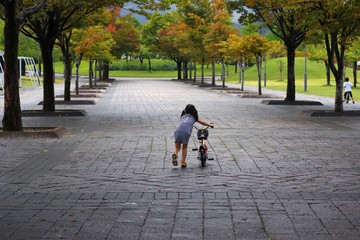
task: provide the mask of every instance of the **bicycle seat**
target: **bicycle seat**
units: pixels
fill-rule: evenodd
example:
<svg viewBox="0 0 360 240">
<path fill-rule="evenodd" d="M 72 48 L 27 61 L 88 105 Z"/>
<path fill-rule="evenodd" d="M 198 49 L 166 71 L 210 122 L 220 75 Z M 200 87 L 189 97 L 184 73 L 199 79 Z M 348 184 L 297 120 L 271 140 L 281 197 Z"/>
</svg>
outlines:
<svg viewBox="0 0 360 240">
<path fill-rule="evenodd" d="M 203 139 L 207 140 L 207 138 L 209 134 L 207 129 L 201 129 L 197 131 L 197 134 L 198 140 Z"/>
</svg>

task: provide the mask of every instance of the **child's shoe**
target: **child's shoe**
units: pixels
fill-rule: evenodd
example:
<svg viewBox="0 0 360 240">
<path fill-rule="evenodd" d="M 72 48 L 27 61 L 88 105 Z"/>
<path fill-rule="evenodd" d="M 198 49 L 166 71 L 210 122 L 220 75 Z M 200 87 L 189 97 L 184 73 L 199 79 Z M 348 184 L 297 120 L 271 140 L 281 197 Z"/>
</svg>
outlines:
<svg viewBox="0 0 360 240">
<path fill-rule="evenodd" d="M 172 153 L 172 163 L 175 167 L 176 166 L 178 165 L 178 161 L 177 160 L 178 156 L 174 153 L 173 155 Z"/>
<path fill-rule="evenodd" d="M 188 167 L 187 166 L 187 165 L 186 161 L 182 161 L 181 163 L 181 167 L 184 168 Z"/>
</svg>

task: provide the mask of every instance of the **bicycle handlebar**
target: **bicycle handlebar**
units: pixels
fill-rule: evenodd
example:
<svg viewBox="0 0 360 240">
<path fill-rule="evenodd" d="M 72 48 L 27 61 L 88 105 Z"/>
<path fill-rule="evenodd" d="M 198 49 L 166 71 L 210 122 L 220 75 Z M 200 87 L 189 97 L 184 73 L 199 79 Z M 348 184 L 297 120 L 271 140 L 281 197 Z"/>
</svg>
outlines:
<svg viewBox="0 0 360 240">
<path fill-rule="evenodd" d="M 214 128 L 214 127 L 213 123 L 210 123 L 210 125 L 204 128 L 199 128 L 194 125 L 193 127 L 197 130 L 204 129 L 208 129 L 209 127 Z"/>
</svg>

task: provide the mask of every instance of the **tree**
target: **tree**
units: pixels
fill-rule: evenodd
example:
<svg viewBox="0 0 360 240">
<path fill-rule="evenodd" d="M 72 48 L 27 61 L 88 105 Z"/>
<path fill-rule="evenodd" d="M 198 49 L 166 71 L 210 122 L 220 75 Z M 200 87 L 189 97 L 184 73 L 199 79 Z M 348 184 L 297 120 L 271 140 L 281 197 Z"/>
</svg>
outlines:
<svg viewBox="0 0 360 240">
<path fill-rule="evenodd" d="M 226 41 L 223 41 L 218 44 L 219 48 L 220 47 L 219 51 L 220 51 L 227 56 L 236 60 L 239 64 L 241 68 L 241 70 L 239 73 L 239 80 L 241 83 L 241 89 L 243 92 L 244 88 L 244 80 L 245 62 L 250 59 L 253 58 L 252 54 L 248 51 L 247 50 L 246 45 L 247 43 L 243 41 L 243 38 L 236 34 L 231 34 Z"/>
<path fill-rule="evenodd" d="M 159 32 L 160 36 L 159 42 L 160 44 L 159 46 L 161 50 L 166 56 L 175 61 L 177 65 L 178 79 L 182 79 L 181 75 L 182 71 L 182 64 L 184 68 L 184 74 L 183 79 L 187 80 L 186 64 L 190 61 L 190 57 L 185 53 L 184 48 L 186 48 L 187 38 L 187 33 L 188 29 L 185 23 L 179 23 L 170 25 L 165 27 Z"/>
<path fill-rule="evenodd" d="M 356 39 L 356 40 L 352 42 L 347 55 L 347 59 L 350 63 L 352 65 L 353 71 L 354 87 L 357 87 L 357 77 L 358 67 L 357 63 L 360 59 L 360 39 Z"/>
<path fill-rule="evenodd" d="M 156 58 L 156 55 L 151 51 L 149 49 L 146 45 L 142 44 L 140 44 L 140 48 L 137 54 L 137 56 L 139 59 L 142 66 L 144 62 L 144 59 L 147 59 L 148 61 L 148 71 L 150 72 L 152 71 L 151 66 L 151 59 Z"/>
<path fill-rule="evenodd" d="M 59 45 L 62 53 L 62 57 L 64 64 L 65 69 L 64 92 L 64 101 L 71 101 L 71 85 L 72 71 L 74 56 L 74 52 L 70 50 L 72 49 L 71 42 L 72 33 L 74 28 L 80 28 L 88 26 L 96 25 L 102 23 L 105 27 L 109 23 L 111 19 L 111 15 L 108 9 L 100 8 L 95 11 L 91 14 L 89 14 L 85 19 L 81 19 L 69 29 L 60 33 L 55 44 Z M 78 86 L 76 83 L 76 92 L 78 95 Z"/>
<path fill-rule="evenodd" d="M 306 19 L 309 13 L 302 8 L 302 2 L 295 0 L 274 0 L 270 1 L 266 0 L 235 0 L 231 2 L 231 6 L 241 12 L 242 14 L 239 20 L 241 22 L 253 22 L 260 21 L 266 25 L 270 30 L 275 35 L 284 42 L 287 50 L 287 60 L 288 76 L 286 96 L 285 101 L 295 101 L 295 97 L 296 93 L 295 89 L 295 49 L 298 48 L 305 38 L 308 27 L 308 22 L 304 20 Z"/>
<path fill-rule="evenodd" d="M 75 54 L 76 76 L 76 90 L 78 95 L 78 86 L 79 68 L 83 57 L 90 59 L 100 59 L 108 61 L 112 61 L 114 59 L 111 53 L 111 49 L 115 42 L 112 37 L 111 33 L 109 32 L 101 26 L 92 26 L 85 29 L 74 29 L 73 34 L 72 43 L 74 50 Z M 91 77 L 89 80 L 89 84 L 91 88 L 92 86 Z"/>
<path fill-rule="evenodd" d="M 350 45 L 353 38 L 359 37 L 360 33 L 360 2 L 356 0 L 317 0 L 315 1 L 307 2 L 303 7 L 308 11 L 310 11 L 311 15 L 309 14 L 310 19 L 318 23 L 313 25 L 314 33 L 318 29 L 320 29 L 324 36 L 329 67 L 335 78 L 336 83 L 335 100 L 335 112 L 343 112 L 343 83 L 345 60 L 345 52 Z"/>
<path fill-rule="evenodd" d="M 119 1 L 111 0 L 103 0 L 91 1 L 83 0 L 71 1 L 53 0 L 47 4 L 45 8 L 40 12 L 38 14 L 26 17 L 26 24 L 22 30 L 23 33 L 39 42 L 40 46 L 43 63 L 43 76 L 44 82 L 43 110 L 51 112 L 55 111 L 54 80 L 53 55 L 52 55 L 56 39 L 58 38 L 60 34 L 69 30 L 77 24 L 79 20 L 99 9 L 99 8 L 113 4 Z"/>
<path fill-rule="evenodd" d="M 261 73 L 263 57 L 264 53 L 266 53 L 271 47 L 271 43 L 266 37 L 261 35 L 257 33 L 252 33 L 254 34 L 247 35 L 243 37 L 242 38 L 243 43 L 245 50 L 246 51 L 251 53 L 254 55 L 256 62 L 257 69 L 258 75 L 258 94 L 262 96 L 261 81 Z"/>
<path fill-rule="evenodd" d="M 223 83 L 223 87 L 225 87 L 225 61 L 224 63 L 225 58 L 224 54 L 219 50 L 218 43 L 227 39 L 229 35 L 235 33 L 235 29 L 232 26 L 231 15 L 228 11 L 226 4 L 221 0 L 215 0 L 211 2 L 211 9 L 210 20 L 211 22 L 209 32 L 205 35 L 204 42 L 205 48 L 209 54 L 212 58 L 213 68 L 212 85 L 215 86 L 215 60 L 221 60 L 222 67 L 221 78 Z"/>
<path fill-rule="evenodd" d="M 115 30 L 112 31 L 112 36 L 116 43 L 112 48 L 112 52 L 116 57 L 120 58 L 125 55 L 127 58 L 132 55 L 139 51 L 140 47 L 139 38 L 139 30 L 138 32 L 139 22 L 130 15 L 125 16 L 121 16 L 117 19 L 115 21 L 113 25 Z"/>
<path fill-rule="evenodd" d="M 4 75 L 4 115 L 2 120 L 3 130 L 6 131 L 23 131 L 19 91 L 18 68 L 18 52 L 19 34 L 21 26 L 24 24 L 26 17 L 28 17 L 40 10 L 45 4 L 46 0 L 39 1 L 35 4 L 33 3 L 27 4 L 22 1 L 4 0 L 0 0 L 0 3 L 2 7 L 2 17 L 5 21 L 4 30 L 4 38 L 5 42 L 4 47 L 5 52 Z"/>
<path fill-rule="evenodd" d="M 193 1 L 185 1 L 179 2 L 177 6 L 182 17 L 183 21 L 189 28 L 188 34 L 189 44 L 188 46 L 190 51 L 192 51 L 191 57 L 192 61 L 201 63 L 201 84 L 204 84 L 204 66 L 208 61 L 210 57 L 208 53 L 205 48 L 205 42 L 206 34 L 210 31 L 211 6 L 211 2 L 207 0 L 197 0 Z M 196 81 L 196 74 L 194 78 L 194 84 Z"/>
<path fill-rule="evenodd" d="M 181 64 L 183 60 L 178 49 L 176 49 L 174 35 L 173 29 L 178 21 L 180 17 L 176 11 L 171 11 L 163 14 L 156 12 L 151 16 L 148 22 L 144 23 L 141 32 L 141 43 L 147 46 L 147 55 L 152 55 L 168 57 L 173 60 L 177 63 L 178 71 L 178 79 L 181 79 Z"/>
<path fill-rule="evenodd" d="M 323 62 L 325 66 L 326 76 L 326 85 L 330 86 L 331 84 L 331 74 L 326 51 L 324 42 L 321 43 L 323 44 L 312 45 L 308 46 L 307 44 L 307 48 L 310 53 L 310 59 L 311 59 Z"/>
</svg>

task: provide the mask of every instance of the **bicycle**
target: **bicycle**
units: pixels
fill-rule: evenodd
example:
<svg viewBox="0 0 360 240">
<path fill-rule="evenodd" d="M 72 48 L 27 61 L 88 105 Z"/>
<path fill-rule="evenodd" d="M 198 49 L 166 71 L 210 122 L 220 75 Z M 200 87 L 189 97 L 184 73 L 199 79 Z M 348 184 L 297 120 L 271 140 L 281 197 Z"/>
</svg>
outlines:
<svg viewBox="0 0 360 240">
<path fill-rule="evenodd" d="M 200 145 L 198 148 L 194 148 L 193 151 L 198 151 L 198 159 L 200 160 L 202 168 L 203 167 L 205 167 L 206 161 L 209 160 L 213 160 L 213 158 L 209 158 L 208 155 L 208 148 L 206 145 L 206 141 L 209 135 L 208 128 L 211 126 L 209 126 L 205 128 L 199 128 L 195 126 L 194 127 L 197 131 L 197 138 L 199 141 Z"/>
<path fill-rule="evenodd" d="M 354 103 L 355 103 L 354 99 L 352 95 L 352 94 L 351 90 L 350 92 L 345 92 L 344 95 L 344 102 L 345 100 L 347 104 L 348 103 L 350 99 L 350 97 L 353 102 Z"/>
</svg>

